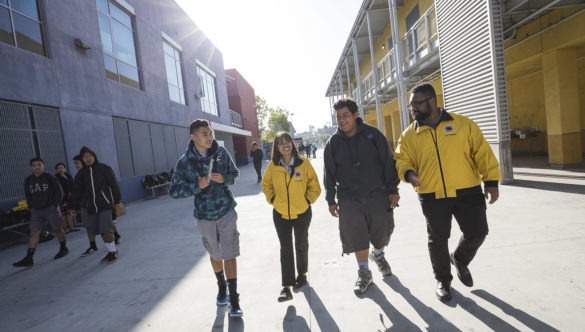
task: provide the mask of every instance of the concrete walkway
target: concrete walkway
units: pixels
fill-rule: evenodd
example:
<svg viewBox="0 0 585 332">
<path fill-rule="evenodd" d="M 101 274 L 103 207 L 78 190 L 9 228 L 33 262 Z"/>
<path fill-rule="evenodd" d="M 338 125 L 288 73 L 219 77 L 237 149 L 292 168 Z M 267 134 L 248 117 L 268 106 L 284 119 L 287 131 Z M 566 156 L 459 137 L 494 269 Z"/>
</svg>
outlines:
<svg viewBox="0 0 585 332">
<path fill-rule="evenodd" d="M 362 296 L 354 295 L 352 288 L 356 278 L 356 264 L 353 256 L 342 257 L 336 219 L 329 215 L 323 195 L 314 207 L 310 236 L 309 286 L 294 294 L 293 301 L 282 303 L 276 301 L 280 288 L 279 246 L 271 217 L 271 207 L 266 203 L 251 166 L 241 167 L 241 179 L 233 188 L 238 203 L 241 255 L 239 259 L 239 288 L 244 319 L 229 319 L 224 308 L 215 306 L 216 283 L 192 217 L 192 199 L 174 200 L 166 196 L 133 204 L 127 207 L 127 215 L 119 220 L 119 228 L 122 235 L 119 261 L 111 265 L 99 264 L 106 250 L 100 240 L 98 253 L 85 258 L 78 257 L 89 245 L 83 232 L 74 233 L 68 238 L 69 256 L 54 262 L 52 258 L 59 248 L 55 239 L 40 245 L 35 256 L 35 266 L 30 269 L 15 269 L 10 265 L 24 256 L 26 249 L 25 242 L 0 251 L 0 331 L 380 331 L 584 331 L 585 320 L 585 169 L 558 171 L 526 163 L 515 168 L 517 181 L 511 185 L 501 186 L 501 200 L 488 208 L 490 234 L 471 267 L 476 287 L 466 288 L 456 278 L 453 282 L 454 299 L 445 305 L 434 297 L 434 281 L 427 252 L 425 224 L 416 196 L 409 185 L 401 184 L 402 199 L 395 215 L 396 228 L 387 252 L 395 276 L 383 279 L 377 270 L 373 272 L 375 284 Z M 451 248 L 455 246 L 460 233 L 455 222 L 452 233 Z M 322 176 L 322 159 L 318 158 L 313 163 L 318 175 Z"/>
</svg>

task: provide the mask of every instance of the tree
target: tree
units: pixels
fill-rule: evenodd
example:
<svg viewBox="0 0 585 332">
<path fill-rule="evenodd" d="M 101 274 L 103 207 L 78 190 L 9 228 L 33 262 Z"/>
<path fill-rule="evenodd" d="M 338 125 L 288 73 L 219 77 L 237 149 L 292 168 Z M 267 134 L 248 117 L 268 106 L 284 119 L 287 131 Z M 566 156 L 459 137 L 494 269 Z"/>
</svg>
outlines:
<svg viewBox="0 0 585 332">
<path fill-rule="evenodd" d="M 269 114 L 269 109 L 268 105 L 264 99 L 260 96 L 256 96 L 256 109 L 259 128 L 260 134 L 262 136 L 266 129 L 265 125 L 266 125 L 267 118 Z"/>
<path fill-rule="evenodd" d="M 276 133 L 280 131 L 290 131 L 290 124 L 288 120 L 289 114 L 287 110 L 280 107 L 272 108 L 261 96 L 256 96 L 256 108 L 260 132 L 262 142 L 272 142 Z"/>
</svg>

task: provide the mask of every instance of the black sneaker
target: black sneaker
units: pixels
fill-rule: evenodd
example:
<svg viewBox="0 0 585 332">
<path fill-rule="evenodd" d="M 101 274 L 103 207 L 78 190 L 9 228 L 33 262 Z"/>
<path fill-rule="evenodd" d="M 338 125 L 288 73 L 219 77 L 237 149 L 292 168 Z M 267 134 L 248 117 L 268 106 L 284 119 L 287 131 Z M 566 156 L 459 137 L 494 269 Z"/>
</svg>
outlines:
<svg viewBox="0 0 585 332">
<path fill-rule="evenodd" d="M 114 232 L 114 241 L 116 245 L 119 245 L 121 236 L 117 231 L 115 234 Z"/>
<path fill-rule="evenodd" d="M 305 274 L 298 276 L 294 285 L 293 286 L 293 290 L 298 290 L 307 284 L 307 278 Z"/>
<path fill-rule="evenodd" d="M 216 299 L 216 304 L 219 306 L 223 306 L 228 304 L 230 299 L 229 295 L 227 293 L 227 285 L 225 284 L 221 285 L 218 285 L 219 288 L 218 293 Z"/>
<path fill-rule="evenodd" d="M 33 261 L 32 257 L 28 257 L 28 256 L 13 264 L 14 267 L 32 267 L 33 265 Z"/>
<path fill-rule="evenodd" d="M 61 248 L 57 254 L 54 257 L 55 261 L 57 259 L 59 259 L 67 255 L 69 252 L 68 248 L 64 247 L 65 248 Z"/>
<path fill-rule="evenodd" d="M 363 294 L 367 289 L 372 282 L 372 274 L 370 270 L 365 270 L 359 269 L 358 272 L 358 278 L 354 286 L 354 292 L 356 295 Z"/>
<path fill-rule="evenodd" d="M 80 255 L 80 257 L 85 257 L 90 255 L 94 253 L 99 249 L 95 248 L 89 247 L 91 248 L 89 248 Z"/>
<path fill-rule="evenodd" d="M 238 318 L 243 316 L 243 312 L 240 306 L 239 301 L 239 294 L 233 294 L 235 295 L 230 295 L 230 305 L 231 307 L 229 313 L 229 317 L 236 318 Z"/>
<path fill-rule="evenodd" d="M 106 262 L 107 264 L 111 264 L 118 260 L 117 253 L 115 252 L 108 252 L 108 254 L 100 261 L 102 262 Z"/>
<path fill-rule="evenodd" d="M 293 297 L 292 295 L 289 287 L 283 287 L 278 298 L 278 302 L 284 302 L 292 299 Z"/>
</svg>

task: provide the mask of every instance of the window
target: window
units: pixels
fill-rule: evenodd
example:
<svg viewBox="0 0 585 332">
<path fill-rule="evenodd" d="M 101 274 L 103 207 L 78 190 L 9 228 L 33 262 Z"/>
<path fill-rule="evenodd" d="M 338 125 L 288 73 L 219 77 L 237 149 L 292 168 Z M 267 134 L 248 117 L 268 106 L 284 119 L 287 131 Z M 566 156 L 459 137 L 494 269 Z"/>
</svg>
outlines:
<svg viewBox="0 0 585 332">
<path fill-rule="evenodd" d="M 185 99 L 183 86 L 183 82 L 181 70 L 180 51 L 174 47 L 167 41 L 163 39 L 163 47 L 167 79 L 170 100 L 181 104 L 185 104 Z"/>
<path fill-rule="evenodd" d="M 46 55 L 42 28 L 42 23 L 40 19 L 39 8 L 37 0 L 0 0 L 0 42 L 6 43 L 44 56 Z"/>
<path fill-rule="evenodd" d="M 200 65 L 197 69 L 201 87 L 200 93 L 200 97 L 202 109 L 203 112 L 209 113 L 214 115 L 218 115 L 218 109 L 215 88 L 215 76 Z"/>
<path fill-rule="evenodd" d="M 130 15 L 112 1 L 104 0 L 96 0 L 98 11 L 98 17 L 102 48 L 104 53 L 104 61 L 106 72 L 106 76 L 110 79 L 136 88 L 140 88 L 140 83 L 132 23 L 132 19 Z"/>
</svg>

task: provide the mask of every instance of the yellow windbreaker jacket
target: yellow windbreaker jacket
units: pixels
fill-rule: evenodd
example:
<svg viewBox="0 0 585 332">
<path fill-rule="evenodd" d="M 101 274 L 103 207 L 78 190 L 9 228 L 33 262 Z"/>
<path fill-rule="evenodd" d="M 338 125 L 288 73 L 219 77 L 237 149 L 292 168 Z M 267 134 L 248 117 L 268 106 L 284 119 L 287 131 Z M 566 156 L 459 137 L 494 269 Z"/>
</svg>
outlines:
<svg viewBox="0 0 585 332">
<path fill-rule="evenodd" d="M 319 184 L 317 176 L 309 160 L 303 157 L 299 157 L 294 160 L 292 176 L 287 172 L 285 167 L 281 165 L 275 165 L 272 161 L 268 166 L 262 180 L 262 188 L 267 200 L 284 219 L 295 219 L 309 208 L 309 205 L 315 203 L 321 192 L 321 188 Z"/>
<path fill-rule="evenodd" d="M 437 199 L 451 197 L 456 197 L 467 189 L 480 186 L 482 181 L 488 186 L 497 186 L 501 176 L 498 162 L 493 152 L 476 123 L 464 116 L 447 112 L 443 109 L 441 119 L 436 129 L 426 125 L 421 125 L 415 121 L 401 134 L 395 153 L 395 158 L 399 177 L 406 182 L 405 176 L 408 171 L 413 171 L 419 174 L 421 186 L 415 189 L 422 199 L 433 198 Z"/>
</svg>

